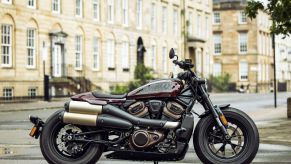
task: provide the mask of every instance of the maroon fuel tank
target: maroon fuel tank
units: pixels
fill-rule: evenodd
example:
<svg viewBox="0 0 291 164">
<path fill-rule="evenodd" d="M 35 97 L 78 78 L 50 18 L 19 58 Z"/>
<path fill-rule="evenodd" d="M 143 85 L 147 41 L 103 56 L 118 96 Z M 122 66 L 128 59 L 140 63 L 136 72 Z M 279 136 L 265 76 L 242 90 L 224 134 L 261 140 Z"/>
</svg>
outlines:
<svg viewBox="0 0 291 164">
<path fill-rule="evenodd" d="M 156 80 L 142 86 L 128 93 L 127 98 L 128 99 L 134 99 L 153 98 L 172 97 L 176 97 L 181 91 L 183 88 L 183 83 L 181 80 L 177 79 L 165 79 L 163 80 Z"/>
</svg>

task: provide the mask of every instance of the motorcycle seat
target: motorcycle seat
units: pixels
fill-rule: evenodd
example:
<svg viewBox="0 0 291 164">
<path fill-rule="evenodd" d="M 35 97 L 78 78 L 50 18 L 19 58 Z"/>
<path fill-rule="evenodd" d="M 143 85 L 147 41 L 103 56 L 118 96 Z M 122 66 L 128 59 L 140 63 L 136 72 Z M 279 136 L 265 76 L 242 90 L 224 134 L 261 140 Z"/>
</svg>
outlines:
<svg viewBox="0 0 291 164">
<path fill-rule="evenodd" d="M 94 91 L 93 90 L 92 95 L 97 98 L 112 99 L 122 99 L 126 98 L 127 94 L 127 93 L 120 95 L 115 95 L 109 94 L 101 93 L 98 91 Z"/>
</svg>

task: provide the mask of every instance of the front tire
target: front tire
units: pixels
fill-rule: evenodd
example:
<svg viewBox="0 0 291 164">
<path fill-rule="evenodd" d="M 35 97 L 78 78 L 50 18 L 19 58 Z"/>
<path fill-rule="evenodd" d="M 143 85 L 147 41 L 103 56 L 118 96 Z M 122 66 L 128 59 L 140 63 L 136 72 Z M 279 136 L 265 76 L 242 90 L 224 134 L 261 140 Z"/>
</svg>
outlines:
<svg viewBox="0 0 291 164">
<path fill-rule="evenodd" d="M 243 112 L 239 110 L 232 108 L 228 108 L 222 111 L 226 118 L 230 123 L 227 130 L 232 137 L 230 141 L 224 139 L 223 135 L 220 131 L 215 122 L 212 115 L 209 115 L 201 119 L 198 123 L 195 129 L 194 134 L 193 142 L 196 153 L 200 160 L 204 163 L 213 163 L 217 164 L 228 163 L 232 163 L 241 164 L 250 163 L 255 157 L 259 147 L 259 134 L 256 126 L 249 116 Z M 230 150 L 226 149 L 230 148 Z"/>
<path fill-rule="evenodd" d="M 80 143 L 75 143 L 68 145 L 61 143 L 62 144 L 59 143 L 63 141 L 59 139 L 58 139 L 68 128 L 70 132 L 76 131 L 75 132 L 82 130 L 83 131 L 88 131 L 89 129 L 85 127 L 78 126 L 69 124 L 65 124 L 60 120 L 59 116 L 61 112 L 64 112 L 61 110 L 59 111 L 58 111 L 48 118 L 42 130 L 42 133 L 40 137 L 40 145 L 41 151 L 48 163 L 55 164 L 73 164 L 71 163 L 78 164 L 91 164 L 96 163 L 102 154 L 103 150 L 103 145 L 94 144 L 90 144 L 84 151 L 74 156 L 68 153 L 65 153 L 65 151 L 61 151 L 62 149 L 61 148 L 72 146 L 79 144 Z M 100 137 L 95 137 L 95 139 L 96 139 Z"/>
</svg>

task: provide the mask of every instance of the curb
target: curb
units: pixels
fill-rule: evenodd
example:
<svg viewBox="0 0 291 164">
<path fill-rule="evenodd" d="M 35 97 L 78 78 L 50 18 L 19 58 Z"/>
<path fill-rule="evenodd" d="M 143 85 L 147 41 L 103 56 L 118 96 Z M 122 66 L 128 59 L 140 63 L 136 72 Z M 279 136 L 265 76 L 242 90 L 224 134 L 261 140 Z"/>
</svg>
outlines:
<svg viewBox="0 0 291 164">
<path fill-rule="evenodd" d="M 14 112 L 21 111 L 33 111 L 40 110 L 44 110 L 48 109 L 49 110 L 54 109 L 63 108 L 63 106 L 57 106 L 55 107 L 51 107 L 37 108 L 33 108 L 19 109 L 15 109 L 9 110 L 11 109 L 7 110 L 0 110 L 0 113 Z"/>
</svg>

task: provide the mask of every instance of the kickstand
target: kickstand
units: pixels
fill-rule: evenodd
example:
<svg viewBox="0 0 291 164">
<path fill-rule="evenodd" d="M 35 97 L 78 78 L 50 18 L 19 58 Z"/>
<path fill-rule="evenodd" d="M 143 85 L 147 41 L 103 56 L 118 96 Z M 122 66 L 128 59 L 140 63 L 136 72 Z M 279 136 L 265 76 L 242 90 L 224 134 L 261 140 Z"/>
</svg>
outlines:
<svg viewBox="0 0 291 164">
<path fill-rule="evenodd" d="M 154 161 L 154 164 L 158 164 L 158 161 Z"/>
</svg>

